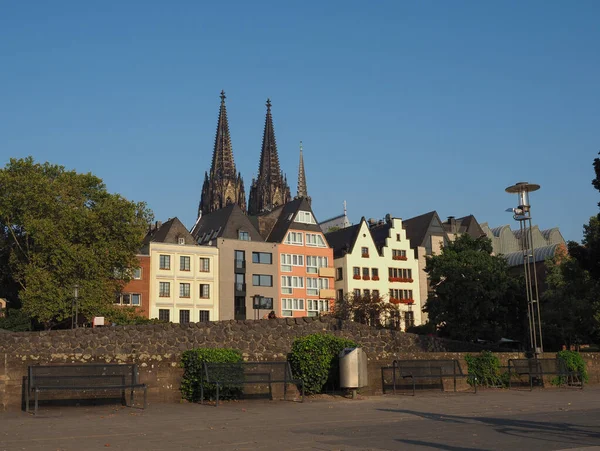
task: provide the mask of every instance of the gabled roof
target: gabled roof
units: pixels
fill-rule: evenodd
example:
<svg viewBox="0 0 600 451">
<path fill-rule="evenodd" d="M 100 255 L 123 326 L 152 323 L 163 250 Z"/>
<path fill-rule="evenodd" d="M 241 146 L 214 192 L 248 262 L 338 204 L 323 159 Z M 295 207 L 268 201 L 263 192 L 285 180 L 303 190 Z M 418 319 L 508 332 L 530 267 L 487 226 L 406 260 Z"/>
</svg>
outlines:
<svg viewBox="0 0 600 451">
<path fill-rule="evenodd" d="M 443 230 L 443 224 L 436 211 L 435 210 L 403 221 L 403 227 L 406 231 L 406 235 L 412 249 L 419 246 L 425 246 L 424 242 L 428 231 L 435 218 L 436 218 Z"/>
<path fill-rule="evenodd" d="M 359 223 L 336 231 L 330 232 L 325 234 L 326 239 L 332 249 L 333 247 L 334 258 L 340 258 L 347 254 L 352 252 L 360 229 L 364 221 L 366 223 L 364 216 Z"/>
<path fill-rule="evenodd" d="M 474 216 L 475 215 L 469 215 L 464 217 L 456 219 L 456 222 L 461 225 L 459 229 L 460 233 L 465 233 L 469 234 L 472 238 L 478 238 L 486 235 L 478 222 Z"/>
<path fill-rule="evenodd" d="M 241 209 L 238 204 L 231 204 L 223 208 L 202 216 L 192 229 L 192 235 L 199 244 L 207 244 L 208 242 L 217 238 L 238 239 L 240 230 L 248 232 L 251 241 L 264 241 L 262 236 Z"/>
<path fill-rule="evenodd" d="M 289 229 L 301 230 L 318 232 L 322 233 L 318 223 L 313 224 L 309 224 L 294 222 L 296 216 L 299 211 L 309 211 L 314 216 L 309 200 L 305 197 L 301 197 L 293 200 L 277 208 L 272 211 L 261 215 L 257 215 L 252 221 L 259 226 L 259 230 L 262 236 L 266 237 L 266 241 L 281 243 L 284 239 Z"/>
<path fill-rule="evenodd" d="M 196 243 L 194 238 L 180 220 L 176 217 L 175 217 L 160 225 L 149 230 L 144 239 L 143 245 L 145 246 L 152 242 L 157 243 L 179 244 L 179 238 L 185 238 L 185 245 L 195 245 Z"/>
<path fill-rule="evenodd" d="M 392 227 L 392 221 L 387 221 L 382 223 L 373 225 L 369 228 L 371 235 L 379 253 L 381 254 L 382 250 L 386 243 L 386 240 L 389 236 L 390 230 Z"/>
</svg>

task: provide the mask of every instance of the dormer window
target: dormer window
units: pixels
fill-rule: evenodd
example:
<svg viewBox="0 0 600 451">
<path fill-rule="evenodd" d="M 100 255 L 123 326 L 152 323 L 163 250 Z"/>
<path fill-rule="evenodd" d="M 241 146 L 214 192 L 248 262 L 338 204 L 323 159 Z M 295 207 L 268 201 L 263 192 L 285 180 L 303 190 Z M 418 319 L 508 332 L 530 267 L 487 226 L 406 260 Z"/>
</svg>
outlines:
<svg viewBox="0 0 600 451">
<path fill-rule="evenodd" d="M 309 224 L 316 224 L 316 222 L 311 212 L 305 211 L 299 211 L 296 217 L 295 222 Z"/>
<path fill-rule="evenodd" d="M 241 230 L 239 230 L 238 233 L 238 239 L 241 240 L 246 241 L 250 241 L 250 239 L 249 232 Z"/>
<path fill-rule="evenodd" d="M 179 237 L 178 240 L 178 244 L 181 245 L 185 245 L 185 238 L 181 237 Z"/>
</svg>

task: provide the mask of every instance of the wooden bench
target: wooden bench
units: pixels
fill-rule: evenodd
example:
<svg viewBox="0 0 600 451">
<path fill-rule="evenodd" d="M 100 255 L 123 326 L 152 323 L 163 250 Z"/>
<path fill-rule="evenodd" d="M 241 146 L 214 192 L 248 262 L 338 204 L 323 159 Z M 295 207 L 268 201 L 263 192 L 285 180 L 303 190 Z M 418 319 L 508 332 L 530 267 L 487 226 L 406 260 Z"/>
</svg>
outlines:
<svg viewBox="0 0 600 451">
<path fill-rule="evenodd" d="M 543 359 L 532 358 L 530 359 L 508 359 L 509 385 L 510 389 L 512 386 L 512 375 L 523 376 L 528 376 L 530 390 L 533 390 L 533 379 L 539 379 L 543 383 L 544 376 L 558 376 L 560 385 L 566 384 L 573 385 L 579 384 L 580 388 L 583 389 L 584 383 L 583 377 L 579 372 L 568 370 L 564 361 L 558 358 L 552 359 Z"/>
<path fill-rule="evenodd" d="M 37 414 L 40 393 L 44 391 L 78 391 L 82 392 L 95 391 L 113 391 L 120 390 L 122 399 L 126 403 L 125 391 L 130 389 L 130 405 L 133 405 L 134 390 L 141 388 L 144 393 L 144 410 L 147 406 L 147 386 L 138 382 L 138 366 L 134 364 L 67 364 L 65 365 L 39 365 L 29 366 L 27 385 L 25 392 L 26 411 L 29 412 L 30 402 L 30 395 L 34 393 L 34 414 Z"/>
<path fill-rule="evenodd" d="M 205 390 L 216 386 L 216 401 L 215 408 L 219 403 L 220 391 L 226 387 L 241 388 L 245 384 L 250 384 L 258 386 L 264 385 L 268 385 L 270 398 L 272 399 L 272 384 L 283 384 L 284 400 L 286 400 L 288 384 L 295 384 L 300 387 L 301 397 L 301 401 L 304 402 L 304 389 L 302 380 L 293 378 L 289 362 L 285 361 L 277 361 L 275 362 L 251 362 L 217 363 L 203 362 L 202 379 L 200 383 L 201 394 L 200 403 L 203 403 Z"/>
<path fill-rule="evenodd" d="M 439 381 L 442 391 L 444 391 L 444 379 L 452 379 L 454 391 L 456 392 L 457 383 L 457 379 L 462 378 L 467 378 L 472 384 L 474 388 L 474 392 L 477 393 L 477 381 L 475 377 L 468 374 L 464 374 L 458 360 L 394 360 L 392 364 L 392 382 L 394 395 L 396 392 L 396 387 L 398 378 L 405 379 L 410 379 L 412 383 L 413 396 L 415 395 L 416 389 L 416 380 L 434 380 Z M 382 370 L 382 379 L 383 377 L 383 368 Z"/>
</svg>

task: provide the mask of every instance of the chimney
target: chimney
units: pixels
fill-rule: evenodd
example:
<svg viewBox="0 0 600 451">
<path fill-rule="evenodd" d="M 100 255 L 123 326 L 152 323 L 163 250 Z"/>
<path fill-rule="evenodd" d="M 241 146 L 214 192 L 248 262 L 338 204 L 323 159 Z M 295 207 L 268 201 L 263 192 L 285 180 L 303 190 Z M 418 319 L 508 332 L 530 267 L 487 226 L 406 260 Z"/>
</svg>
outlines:
<svg viewBox="0 0 600 451">
<path fill-rule="evenodd" d="M 374 226 L 376 224 L 376 220 L 373 218 L 369 218 L 367 222 L 370 227 Z"/>
<path fill-rule="evenodd" d="M 451 225 L 450 226 L 450 232 L 452 233 L 456 233 L 456 220 L 454 216 L 448 216 L 447 220 L 447 224 Z"/>
</svg>

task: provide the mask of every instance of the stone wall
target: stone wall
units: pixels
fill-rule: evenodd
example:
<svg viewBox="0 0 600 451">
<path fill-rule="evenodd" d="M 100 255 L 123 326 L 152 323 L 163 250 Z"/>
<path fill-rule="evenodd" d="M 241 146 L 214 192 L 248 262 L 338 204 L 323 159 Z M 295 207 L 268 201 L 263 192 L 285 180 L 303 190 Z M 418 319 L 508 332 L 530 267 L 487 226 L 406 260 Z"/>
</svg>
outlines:
<svg viewBox="0 0 600 451">
<path fill-rule="evenodd" d="M 328 318 L 287 318 L 272 320 L 228 321 L 205 323 L 128 326 L 40 332 L 8 333 L 0 335 L 0 405 L 2 410 L 21 408 L 23 378 L 27 375 L 27 367 L 34 364 L 99 362 L 116 363 L 138 363 L 141 382 L 148 384 L 149 402 L 176 402 L 180 400 L 179 388 L 182 370 L 179 366 L 181 352 L 198 347 L 225 347 L 239 349 L 247 360 L 285 360 L 294 338 L 312 333 L 323 332 L 353 339 L 362 346 L 369 358 L 369 386 L 364 393 L 381 393 L 381 366 L 389 365 L 394 358 L 464 358 L 464 352 L 478 352 L 479 346 L 387 330 L 379 330 L 351 322 L 343 322 Z M 594 354 L 587 357 L 592 383 L 600 383 L 600 364 Z M 510 357 L 504 354 L 500 357 L 505 360 Z"/>
</svg>

